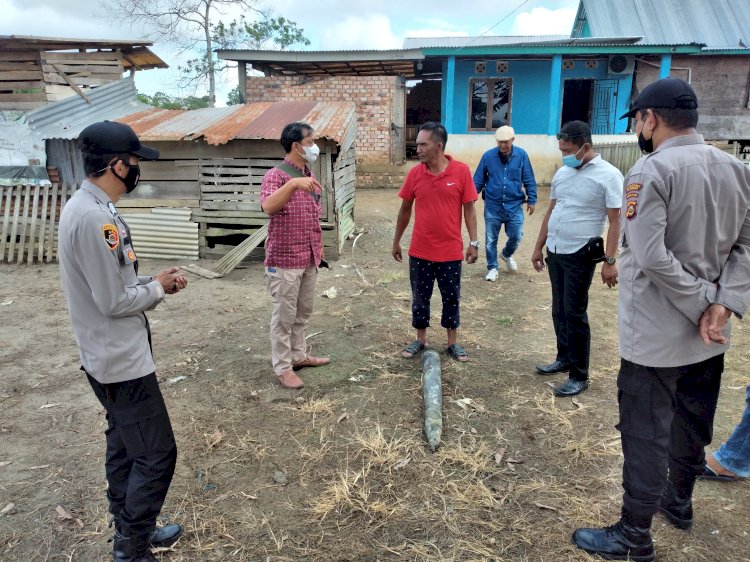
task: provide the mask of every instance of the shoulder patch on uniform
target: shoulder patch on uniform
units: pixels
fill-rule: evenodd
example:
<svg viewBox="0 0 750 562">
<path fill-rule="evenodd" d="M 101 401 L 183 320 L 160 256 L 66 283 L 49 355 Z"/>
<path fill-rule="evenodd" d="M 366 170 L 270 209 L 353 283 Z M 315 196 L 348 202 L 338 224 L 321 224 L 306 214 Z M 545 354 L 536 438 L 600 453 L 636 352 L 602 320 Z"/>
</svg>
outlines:
<svg viewBox="0 0 750 562">
<path fill-rule="evenodd" d="M 636 193 L 642 188 L 642 184 L 636 183 L 632 183 L 628 185 L 627 185 L 625 189 L 626 194 L 627 193 Z"/>
<path fill-rule="evenodd" d="M 129 249 L 127 253 L 129 259 L 134 262 L 135 260 L 136 262 L 136 256 L 134 251 L 132 250 L 134 249 Z"/>
<path fill-rule="evenodd" d="M 637 213 L 637 199 L 632 200 L 628 200 L 627 203 L 626 212 L 625 216 L 627 220 L 631 220 L 636 217 Z"/>
<path fill-rule="evenodd" d="M 104 239 L 110 250 L 116 250 L 120 243 L 120 239 L 118 229 L 114 224 L 106 224 L 102 226 L 102 231 Z"/>
</svg>

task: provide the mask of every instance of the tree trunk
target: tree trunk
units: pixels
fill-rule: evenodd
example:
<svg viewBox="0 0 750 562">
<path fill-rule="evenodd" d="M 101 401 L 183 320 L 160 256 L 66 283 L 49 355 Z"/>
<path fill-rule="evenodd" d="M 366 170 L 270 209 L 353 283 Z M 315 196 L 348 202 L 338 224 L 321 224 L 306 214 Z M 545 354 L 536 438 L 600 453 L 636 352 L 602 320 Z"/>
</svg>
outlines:
<svg viewBox="0 0 750 562">
<path fill-rule="evenodd" d="M 209 86 L 209 103 L 211 107 L 215 107 L 216 100 L 215 85 L 215 65 L 213 57 L 210 24 L 210 13 L 211 2 L 207 1 L 205 6 L 204 27 L 206 42 L 206 49 L 207 71 Z"/>
</svg>

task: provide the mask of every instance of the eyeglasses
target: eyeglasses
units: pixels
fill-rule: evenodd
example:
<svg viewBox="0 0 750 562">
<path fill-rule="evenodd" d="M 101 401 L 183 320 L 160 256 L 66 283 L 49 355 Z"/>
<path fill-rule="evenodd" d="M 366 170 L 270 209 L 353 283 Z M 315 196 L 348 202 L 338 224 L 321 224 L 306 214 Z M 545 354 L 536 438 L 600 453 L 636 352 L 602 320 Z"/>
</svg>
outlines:
<svg viewBox="0 0 750 562">
<path fill-rule="evenodd" d="M 587 136 L 586 134 L 582 133 L 578 134 L 558 133 L 556 135 L 557 140 L 561 140 L 567 142 L 573 139 L 579 138 Z"/>
</svg>

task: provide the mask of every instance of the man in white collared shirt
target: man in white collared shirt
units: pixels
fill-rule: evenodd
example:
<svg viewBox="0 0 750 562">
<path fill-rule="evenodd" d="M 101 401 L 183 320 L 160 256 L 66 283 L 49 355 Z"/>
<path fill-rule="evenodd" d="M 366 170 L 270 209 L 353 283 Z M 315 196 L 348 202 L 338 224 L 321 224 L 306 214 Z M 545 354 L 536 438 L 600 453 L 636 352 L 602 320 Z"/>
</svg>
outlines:
<svg viewBox="0 0 750 562">
<path fill-rule="evenodd" d="M 557 341 L 557 357 L 551 364 L 536 366 L 537 373 L 546 375 L 569 371 L 569 379 L 553 391 L 556 396 L 573 396 L 587 389 L 590 347 L 590 331 L 587 314 L 588 294 L 599 256 L 591 255 L 590 240 L 601 237 L 609 220 L 601 277 L 603 283 L 610 287 L 617 285 L 616 253 L 619 235 L 619 215 L 622 202 L 623 176 L 617 169 L 594 152 L 589 125 L 580 121 L 572 121 L 563 126 L 557 136 L 564 166 L 556 172 L 551 185 L 551 203 L 543 221 L 531 260 L 535 269 L 540 273 L 545 267 L 542 251 L 547 246 L 547 262 L 552 289 L 552 315 Z"/>
</svg>

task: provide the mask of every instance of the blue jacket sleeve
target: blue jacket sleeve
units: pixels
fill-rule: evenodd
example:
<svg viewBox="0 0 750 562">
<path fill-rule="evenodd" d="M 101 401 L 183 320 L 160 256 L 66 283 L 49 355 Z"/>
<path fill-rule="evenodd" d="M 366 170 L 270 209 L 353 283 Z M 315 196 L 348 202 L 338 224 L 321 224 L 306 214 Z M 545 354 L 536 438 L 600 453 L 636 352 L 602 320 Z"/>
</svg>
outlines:
<svg viewBox="0 0 750 562">
<path fill-rule="evenodd" d="M 486 182 L 487 175 L 487 171 L 484 154 L 483 155 L 473 176 L 473 182 L 476 188 L 477 194 L 482 194 L 481 193 L 485 186 Z"/>
<path fill-rule="evenodd" d="M 526 192 L 528 205 L 535 205 L 537 200 L 537 187 L 533 170 L 530 160 L 527 153 L 524 154 L 522 169 L 522 182 Z"/>
</svg>

